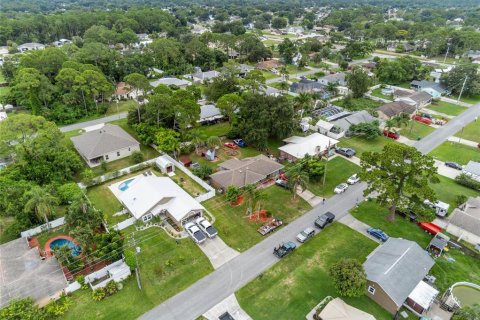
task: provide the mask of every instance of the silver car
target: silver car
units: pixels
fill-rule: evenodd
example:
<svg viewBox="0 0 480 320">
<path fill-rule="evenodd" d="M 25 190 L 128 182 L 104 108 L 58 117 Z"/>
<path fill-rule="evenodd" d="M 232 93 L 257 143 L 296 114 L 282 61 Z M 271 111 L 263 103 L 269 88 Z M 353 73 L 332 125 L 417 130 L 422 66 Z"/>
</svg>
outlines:
<svg viewBox="0 0 480 320">
<path fill-rule="evenodd" d="M 296 238 L 299 242 L 303 243 L 315 235 L 315 230 L 312 228 L 308 228 L 304 230 L 297 235 Z"/>
</svg>

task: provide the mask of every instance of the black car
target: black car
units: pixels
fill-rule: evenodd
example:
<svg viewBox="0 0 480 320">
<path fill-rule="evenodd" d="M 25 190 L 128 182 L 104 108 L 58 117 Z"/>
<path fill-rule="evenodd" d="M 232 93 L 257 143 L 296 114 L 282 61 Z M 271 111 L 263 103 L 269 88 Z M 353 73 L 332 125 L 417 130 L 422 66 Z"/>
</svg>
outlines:
<svg viewBox="0 0 480 320">
<path fill-rule="evenodd" d="M 461 165 L 455 162 L 445 162 L 445 165 L 448 167 L 450 167 L 457 170 L 461 170 L 464 168 Z"/>
<path fill-rule="evenodd" d="M 322 229 L 328 224 L 333 222 L 335 218 L 335 216 L 333 213 L 329 212 L 328 212 L 320 216 L 316 219 L 314 223 L 316 227 Z"/>
<path fill-rule="evenodd" d="M 343 148 L 337 148 L 335 149 L 336 153 L 337 153 L 344 156 L 349 158 L 355 155 L 356 155 L 356 151 L 354 149 L 350 148 L 345 148 L 341 147 Z"/>
</svg>

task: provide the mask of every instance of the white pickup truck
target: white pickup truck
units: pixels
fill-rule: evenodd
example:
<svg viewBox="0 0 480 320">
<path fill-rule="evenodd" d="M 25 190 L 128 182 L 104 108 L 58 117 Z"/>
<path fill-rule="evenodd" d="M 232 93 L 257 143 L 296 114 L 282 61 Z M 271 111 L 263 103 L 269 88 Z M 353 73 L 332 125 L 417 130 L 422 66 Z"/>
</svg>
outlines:
<svg viewBox="0 0 480 320">
<path fill-rule="evenodd" d="M 198 244 L 205 242 L 206 238 L 205 234 L 200 230 L 198 226 L 191 222 L 189 222 L 184 226 L 188 234 L 189 234 L 193 241 L 197 243 Z"/>
<path fill-rule="evenodd" d="M 201 230 L 210 238 L 211 238 L 215 237 L 218 233 L 216 229 L 212 226 L 210 222 L 203 217 L 200 217 L 196 219 L 196 223 Z"/>
</svg>

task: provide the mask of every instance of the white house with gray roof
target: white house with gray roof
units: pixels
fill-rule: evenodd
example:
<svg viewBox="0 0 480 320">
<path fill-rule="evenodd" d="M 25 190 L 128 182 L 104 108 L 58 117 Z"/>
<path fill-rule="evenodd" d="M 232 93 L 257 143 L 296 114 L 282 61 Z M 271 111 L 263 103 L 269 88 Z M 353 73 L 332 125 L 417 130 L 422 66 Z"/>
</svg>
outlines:
<svg viewBox="0 0 480 320">
<path fill-rule="evenodd" d="M 21 52 L 36 50 L 41 50 L 45 49 L 45 45 L 44 44 L 36 43 L 25 43 L 18 46 L 17 45 L 17 49 L 20 53 Z"/>
<path fill-rule="evenodd" d="M 428 252 L 423 249 L 415 242 L 399 238 L 394 238 L 390 237 L 386 242 L 375 249 L 367 258 L 363 265 L 367 276 L 367 295 L 381 306 L 392 314 L 395 314 L 406 302 L 408 298 L 414 297 L 413 292 L 428 273 L 434 264 L 434 260 L 429 256 Z M 410 300 L 408 304 L 413 304 Z"/>
<path fill-rule="evenodd" d="M 449 233 L 456 236 L 461 239 L 475 245 L 480 243 L 480 197 L 471 197 L 460 208 L 456 208 L 449 217 L 445 230 Z"/>
<path fill-rule="evenodd" d="M 140 151 L 140 143 L 118 126 L 110 124 L 103 125 L 104 126 L 71 138 L 75 148 L 90 167 L 100 165 L 102 161 L 110 162 L 116 160 L 129 156 L 135 151 Z"/>
<path fill-rule="evenodd" d="M 162 84 L 168 86 L 174 85 L 180 88 L 185 88 L 190 85 L 191 85 L 191 82 L 183 79 L 181 79 L 174 77 L 166 77 L 150 82 L 150 84 L 154 87 L 156 87 Z"/>
<path fill-rule="evenodd" d="M 471 178 L 475 180 L 480 182 L 480 162 L 471 161 L 470 160 L 464 168 L 463 168 L 462 172 Z"/>
</svg>

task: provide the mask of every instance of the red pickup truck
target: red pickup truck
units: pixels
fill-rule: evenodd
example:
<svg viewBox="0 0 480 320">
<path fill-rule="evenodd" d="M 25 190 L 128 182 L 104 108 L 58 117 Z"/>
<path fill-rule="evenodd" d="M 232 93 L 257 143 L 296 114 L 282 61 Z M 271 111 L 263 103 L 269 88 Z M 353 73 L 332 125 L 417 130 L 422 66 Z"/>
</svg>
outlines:
<svg viewBox="0 0 480 320">
<path fill-rule="evenodd" d="M 389 138 L 391 138 L 395 140 L 398 140 L 400 135 L 399 134 L 398 132 L 394 132 L 385 130 L 383 131 L 383 135 Z"/>
</svg>

